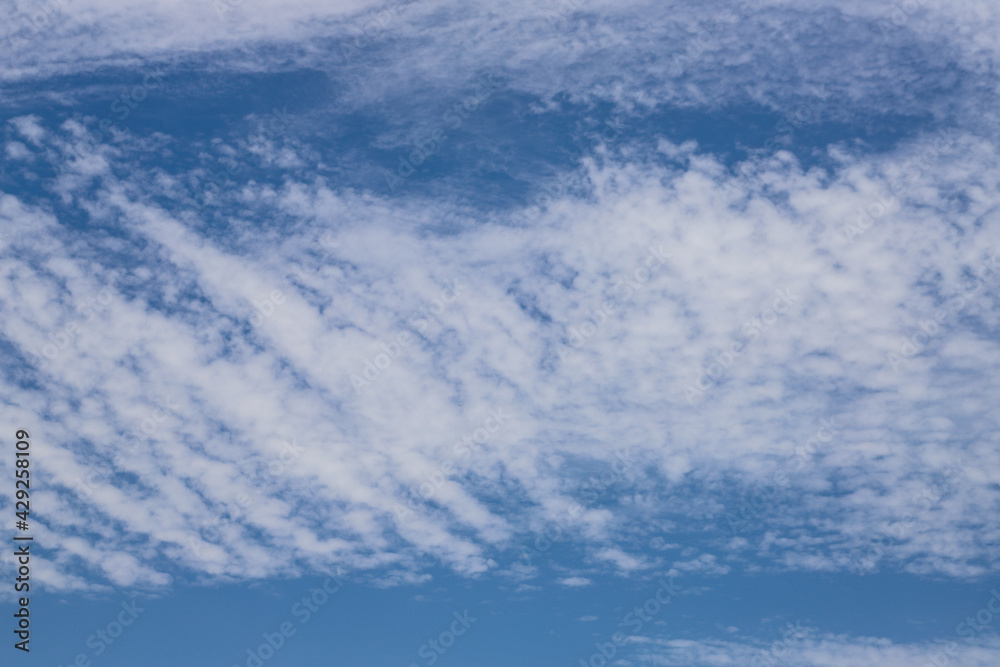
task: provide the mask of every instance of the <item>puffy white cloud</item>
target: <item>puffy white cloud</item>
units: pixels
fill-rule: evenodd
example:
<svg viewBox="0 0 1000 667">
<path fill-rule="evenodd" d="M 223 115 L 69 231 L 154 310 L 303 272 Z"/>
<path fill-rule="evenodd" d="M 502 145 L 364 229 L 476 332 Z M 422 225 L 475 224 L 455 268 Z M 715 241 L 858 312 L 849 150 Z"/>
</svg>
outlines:
<svg viewBox="0 0 1000 667">
<path fill-rule="evenodd" d="M 584 577 L 567 577 L 559 580 L 558 583 L 567 587 L 583 587 L 592 585 L 593 582 L 589 579 Z"/>
</svg>

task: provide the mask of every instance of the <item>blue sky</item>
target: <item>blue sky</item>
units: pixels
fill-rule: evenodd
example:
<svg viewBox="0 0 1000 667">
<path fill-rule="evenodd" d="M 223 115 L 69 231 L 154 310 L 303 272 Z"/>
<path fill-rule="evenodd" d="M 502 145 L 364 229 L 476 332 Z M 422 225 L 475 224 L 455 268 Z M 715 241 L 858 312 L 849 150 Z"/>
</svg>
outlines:
<svg viewBox="0 0 1000 667">
<path fill-rule="evenodd" d="M 704 666 L 991 665 L 1000 659 L 998 380 L 1000 361 L 1000 169 L 996 166 L 1000 8 L 978 1 L 515 2 L 501 7 L 444 1 L 320 3 L 53 1 L 39 9 L 10 3 L 0 41 L 0 354 L 4 385 L 0 423 L 31 431 L 35 467 L 32 655 L 4 648 L 24 664 L 165 665 L 539 665 Z M 13 579 L 10 554 L 0 559 L 5 581 Z M 0 510 L 13 513 L 12 493 L 2 493 Z M 12 489 L 12 454 L 0 461 Z"/>
</svg>

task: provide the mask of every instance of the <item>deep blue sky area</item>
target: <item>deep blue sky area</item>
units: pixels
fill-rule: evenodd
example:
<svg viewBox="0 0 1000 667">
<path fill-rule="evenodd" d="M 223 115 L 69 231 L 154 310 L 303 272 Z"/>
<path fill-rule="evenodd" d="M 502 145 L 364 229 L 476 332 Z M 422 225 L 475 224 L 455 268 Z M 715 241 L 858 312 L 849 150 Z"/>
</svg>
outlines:
<svg viewBox="0 0 1000 667">
<path fill-rule="evenodd" d="M 40 664 L 69 664 L 81 652 L 95 663 L 130 664 L 141 661 L 154 667 L 194 662 L 198 664 L 246 665 L 247 649 L 256 648 L 288 621 L 296 631 L 266 664 L 284 667 L 303 664 L 353 664 L 361 666 L 427 664 L 419 649 L 451 628 L 455 612 L 476 620 L 436 662 L 441 665 L 475 664 L 496 667 L 515 661 L 532 667 L 588 660 L 595 643 L 605 643 L 617 632 L 635 628 L 634 616 L 623 624 L 626 615 L 655 595 L 660 583 L 601 578 L 590 587 L 517 592 L 517 584 L 493 578 L 474 582 L 437 570 L 432 583 L 384 588 L 347 582 L 322 603 L 325 578 L 308 577 L 249 585 L 186 586 L 162 598 L 139 596 L 38 596 L 37 624 L 59 632 L 38 632 Z M 891 636 L 904 643 L 930 636 L 952 636 L 958 623 L 984 606 L 989 597 L 978 584 L 955 585 L 911 576 L 787 575 L 733 573 L 719 578 L 674 578 L 679 594 L 646 622 L 640 634 L 648 638 L 694 639 L 758 636 L 768 641 L 780 639 L 788 623 L 828 628 L 833 633 L 852 633 L 862 628 L 872 636 Z M 104 641 L 95 634 L 135 600 L 141 612 L 118 640 L 96 655 Z M 315 596 L 313 612 L 301 599 Z"/>
<path fill-rule="evenodd" d="M 181 172 L 202 168 L 219 176 L 204 178 L 212 187 L 233 186 L 237 176 L 280 186 L 288 176 L 286 168 L 263 169 L 251 162 L 220 162 L 212 144 L 238 144 L 258 136 L 309 146 L 318 162 L 308 168 L 338 186 L 385 195 L 437 193 L 475 206 L 506 209 L 530 202 L 553 173 L 573 168 L 602 143 L 614 151 L 626 148 L 651 149 L 663 138 L 679 144 L 690 140 L 731 167 L 750 157 L 768 156 L 781 149 L 791 152 L 805 168 L 832 166 L 825 148 L 838 144 L 853 152 L 883 153 L 920 133 L 947 127 L 927 113 L 856 111 L 846 123 L 843 99 L 810 95 L 786 113 L 747 101 L 709 110 L 667 105 L 651 110 L 624 112 L 608 103 L 583 104 L 555 97 L 559 110 L 538 113 L 540 98 L 513 91 L 502 83 L 457 129 L 443 116 L 466 97 L 460 92 L 451 99 L 429 98 L 417 107 L 410 99 L 348 107 L 338 73 L 306 69 L 282 72 L 232 75 L 187 69 L 176 71 L 127 69 L 71 79 L 60 77 L 43 82 L 43 89 L 72 90 L 72 97 L 61 104 L 35 102 L 30 90 L 15 85 L 17 114 L 34 114 L 54 125 L 70 119 L 81 120 L 93 136 L 116 147 L 113 130 L 150 138 L 146 151 L 130 157 L 151 169 L 160 168 L 166 151 L 172 169 Z M 384 179 L 439 129 L 445 136 L 405 182 L 392 189 Z M 144 98 L 124 104 L 120 100 L 158 71 L 163 79 L 152 79 Z M 24 174 L 13 171 L 3 177 L 27 194 L 40 184 L 22 181 Z M 95 134 L 103 118 L 113 121 L 107 133 Z"/>
</svg>

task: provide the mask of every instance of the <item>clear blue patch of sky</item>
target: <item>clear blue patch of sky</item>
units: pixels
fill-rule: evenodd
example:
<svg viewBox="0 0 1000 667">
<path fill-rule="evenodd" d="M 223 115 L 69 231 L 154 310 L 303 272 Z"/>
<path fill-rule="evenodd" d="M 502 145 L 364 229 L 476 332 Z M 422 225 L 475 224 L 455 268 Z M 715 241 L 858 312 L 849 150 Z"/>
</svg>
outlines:
<svg viewBox="0 0 1000 667">
<path fill-rule="evenodd" d="M 825 102 L 813 100 L 807 115 L 797 120 L 758 105 L 742 105 L 725 108 L 659 108 L 641 115 L 623 116 L 608 104 L 584 106 L 559 98 L 559 110 L 539 113 L 531 109 L 540 100 L 504 89 L 502 84 L 464 119 L 449 111 L 476 90 L 475 80 L 426 108 L 407 100 L 358 111 L 338 104 L 335 79 L 313 69 L 265 74 L 226 74 L 178 69 L 164 71 L 162 82 L 122 120 L 111 109 L 116 97 L 142 82 L 144 69 L 137 69 L 46 82 L 72 92 L 73 106 L 21 102 L 7 114 L 36 113 L 50 128 L 69 117 L 93 116 L 92 131 L 103 118 L 111 118 L 116 127 L 146 138 L 157 132 L 168 134 L 173 140 L 155 144 L 150 152 L 128 152 L 123 170 L 163 168 L 175 174 L 203 166 L 219 176 L 220 183 L 204 182 L 201 187 L 222 190 L 249 179 L 280 186 L 289 173 L 277 167 L 262 168 L 254 156 L 237 155 L 237 166 L 213 156 L 212 139 L 237 144 L 257 134 L 277 108 L 288 115 L 273 135 L 278 144 L 291 138 L 315 150 L 325 166 L 309 165 L 335 187 L 350 187 L 385 195 L 428 197 L 445 196 L 479 209 L 501 209 L 525 204 L 557 173 L 574 168 L 603 140 L 613 149 L 625 145 L 646 147 L 650 158 L 661 136 L 679 144 L 690 139 L 731 166 L 744 158 L 784 149 L 792 151 L 805 167 L 826 165 L 825 148 L 840 142 L 862 153 L 887 151 L 921 131 L 936 129 L 929 114 L 918 116 L 891 113 L 855 115 L 847 123 L 840 108 L 824 111 Z M 7 168 L 0 181 L 0 187 L 40 201 L 51 200 L 37 182 L 23 176 L 24 170 Z M 386 148 L 375 147 L 381 137 L 412 133 L 412 143 Z M 38 171 L 43 181 L 57 175 L 61 165 L 45 165 L 36 160 L 28 169 Z M 393 189 L 384 180 L 387 172 L 398 176 L 402 159 L 414 167 Z M 411 162 L 419 140 L 428 138 L 431 149 L 420 165 Z M 84 219 L 72 211 L 61 211 L 60 218 L 67 225 L 84 225 Z M 218 206 L 232 205 L 222 196 Z M 217 224 L 225 225 L 225 216 L 219 214 Z M 440 140 L 429 139 L 438 129 Z M 102 141 L 114 141 L 107 132 Z"/>
<path fill-rule="evenodd" d="M 212 586 L 182 585 L 163 597 L 136 596 L 142 613 L 100 657 L 94 654 L 103 641 L 87 639 L 116 620 L 123 602 L 131 602 L 127 591 L 95 596 L 35 594 L 32 598 L 34 627 L 31 664 L 67 665 L 81 652 L 96 666 L 192 667 L 246 665 L 248 648 L 255 650 L 286 621 L 296 630 L 264 664 L 270 667 L 295 667 L 346 664 L 362 667 L 429 665 L 428 655 L 436 654 L 438 666 L 475 664 L 480 667 L 575 665 L 595 652 L 594 642 L 607 642 L 614 633 L 630 631 L 624 616 L 654 595 L 661 579 L 655 573 L 643 581 L 610 576 L 593 577 L 593 586 L 571 588 L 544 581 L 541 590 L 516 592 L 517 583 L 493 577 L 470 580 L 436 569 L 432 583 L 383 588 L 347 581 L 342 587 L 306 615 L 300 599 L 321 590 L 325 577 Z M 768 643 L 780 637 L 786 623 L 801 622 L 828 632 L 889 638 L 895 642 L 916 642 L 936 638 L 953 639 L 957 624 L 986 605 L 992 584 L 988 581 L 944 582 L 906 575 L 752 574 L 738 572 L 722 577 L 681 576 L 673 580 L 683 590 L 638 632 L 649 637 L 693 639 L 734 639 L 723 630 L 730 625 L 739 628 L 737 635 Z M 429 647 L 466 609 L 476 622 L 441 654 Z M 597 616 L 591 623 L 578 620 L 584 616 Z"/>
</svg>

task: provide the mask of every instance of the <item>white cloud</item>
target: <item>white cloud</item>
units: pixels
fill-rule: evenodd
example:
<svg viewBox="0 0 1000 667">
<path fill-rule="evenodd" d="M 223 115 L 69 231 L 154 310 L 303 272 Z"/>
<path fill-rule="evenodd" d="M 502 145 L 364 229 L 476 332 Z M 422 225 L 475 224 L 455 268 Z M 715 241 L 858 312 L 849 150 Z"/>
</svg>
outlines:
<svg viewBox="0 0 1000 667">
<path fill-rule="evenodd" d="M 10 157 L 37 156 L 24 167 L 59 201 L 39 206 L 11 193 L 0 196 L 0 303 L 5 341 L 39 372 L 13 371 L 21 389 L 0 411 L 7 423 L 32 424 L 53 485 L 40 499 L 50 538 L 68 545 L 40 574 L 48 586 L 161 585 L 184 567 L 210 577 L 257 577 L 340 565 L 379 573 L 379 582 L 414 581 L 433 559 L 471 576 L 498 568 L 518 580 L 539 573 L 512 556 L 539 536 L 580 546 L 589 558 L 630 574 L 660 566 L 717 575 L 750 562 L 807 571 L 883 567 L 964 578 L 995 571 L 998 529 L 977 518 L 998 503 L 996 433 L 998 281 L 968 290 L 969 276 L 999 251 L 996 145 L 981 128 L 995 118 L 995 90 L 972 82 L 995 61 L 996 8 L 931 0 L 879 43 L 857 32 L 889 9 L 864 3 L 772 2 L 715 32 L 677 75 L 672 57 L 698 42 L 717 3 L 651 20 L 647 4 L 596 3 L 557 21 L 544 9 L 521 3 L 496 19 L 471 6 L 440 22 L 442 3 L 415 3 L 391 18 L 381 39 L 336 72 L 346 91 L 338 113 L 406 103 L 376 144 L 401 147 L 440 115 L 436 103 L 497 62 L 508 93 L 533 97 L 537 114 L 608 99 L 629 119 L 665 107 L 711 112 L 751 101 L 791 119 L 801 104 L 838 123 L 872 115 L 928 116 L 966 128 L 943 139 L 928 131 L 880 153 L 845 143 L 825 148 L 809 168 L 779 146 L 730 171 L 723 158 L 696 144 L 622 139 L 556 176 L 569 185 L 542 210 L 515 211 L 530 227 L 513 226 L 511 212 L 475 210 L 416 187 L 395 199 L 344 187 L 306 170 L 322 158 L 296 138 L 213 142 L 206 154 L 270 171 L 271 181 L 237 173 L 230 188 L 211 188 L 206 165 L 145 167 L 137 156 L 172 145 L 165 135 L 137 139 L 121 127 L 99 147 L 84 147 L 81 119 L 50 128 L 39 116 L 17 116 L 8 128 Z M 316 66 L 330 51 L 319 35 L 350 34 L 366 4 L 261 6 L 225 5 L 223 24 L 212 24 L 213 6 L 77 0 L 27 41 L 2 76 L 27 82 L 104 63 L 138 71 L 219 52 L 218 67 L 267 72 L 272 63 L 245 60 L 228 49 L 246 40 L 325 45 L 290 53 L 294 67 Z M 730 495 L 777 473 L 788 480 L 749 513 L 760 535 L 731 540 L 725 517 L 743 509 Z M 675 561 L 642 553 L 650 539 L 716 524 L 696 549 Z M 610 502 L 580 490 L 585 473 L 614 471 L 616 450 L 632 448 L 639 464 L 609 487 Z M 959 289 L 970 294 L 921 340 L 906 347 Z M 823 419 L 843 424 L 834 438 L 798 456 Z M 122 556 L 111 571 L 96 544 L 111 541 Z M 842 60 L 830 58 L 830 34 L 850 38 Z M 437 309 L 443 287 L 465 284 L 463 296 Z M 638 66 L 665 43 L 678 51 Z M 494 431 L 487 420 L 498 409 L 510 416 Z M 87 223 L 67 234 L 68 213 Z M 375 376 L 362 392 L 350 378 Z M 885 45 L 909 48 L 906 63 Z M 281 459 L 292 440 L 302 453 Z"/>
<path fill-rule="evenodd" d="M 564 586 L 573 588 L 590 586 L 593 582 L 589 579 L 585 577 L 566 577 L 558 580 L 558 583 Z"/>
<path fill-rule="evenodd" d="M 750 484 L 787 465 L 787 503 L 775 500 L 767 520 L 782 533 L 737 545 L 739 554 L 795 569 L 843 570 L 874 555 L 874 565 L 968 577 L 994 567 L 989 527 L 961 519 L 998 500 L 990 472 L 1000 468 L 990 436 L 959 426 L 990 419 L 994 378 L 983 372 L 1000 358 L 996 342 L 977 328 L 996 326 L 996 293 L 983 289 L 969 305 L 897 374 L 887 360 L 902 336 L 935 311 L 938 298 L 960 288 L 962 275 L 1000 247 L 990 193 L 998 181 L 989 144 L 964 136 L 900 189 L 897 203 L 851 242 L 844 230 L 925 143 L 862 164 L 844 152 L 831 176 L 803 170 L 784 153 L 765 159 L 745 176 L 731 176 L 709 155 L 682 151 L 679 167 L 592 158 L 576 177 L 591 188 L 585 199 L 564 195 L 539 218 L 530 237 L 501 224 L 483 224 L 455 236 L 427 236 L 419 227 L 451 212 L 333 191 L 321 184 L 289 183 L 266 200 L 296 219 L 297 236 L 252 241 L 236 251 L 200 235 L 196 217 L 177 218 L 139 193 L 155 181 L 120 182 L 109 170 L 96 171 L 97 194 L 85 194 L 85 183 L 64 186 L 95 215 L 120 215 L 126 235 L 141 242 L 131 260 L 145 268 L 114 276 L 101 256 L 119 245 L 110 237 L 90 252 L 55 235 L 26 239 L 2 252 L 0 291 L 9 339 L 41 368 L 38 387 L 27 387 L 3 413 L 13 423 L 36 423 L 55 486 L 86 504 L 83 525 L 52 525 L 51 530 L 91 543 L 109 522 L 119 534 L 149 538 L 149 548 L 119 547 L 144 563 L 155 553 L 214 576 L 259 576 L 293 567 L 417 568 L 429 556 L 473 575 L 511 558 L 507 549 L 561 524 L 553 539 L 578 542 L 625 573 L 654 565 L 630 553 L 631 536 L 659 526 L 659 507 L 685 508 L 686 522 L 719 524 L 696 559 L 677 560 L 672 567 L 720 575 L 731 568 L 706 551 L 725 546 L 725 513 L 738 510 L 710 497 L 690 498 L 682 482 L 728 474 Z M 677 487 L 665 497 L 641 476 L 628 479 L 620 507 L 578 506 L 569 459 L 613 466 L 617 449 L 627 448 Z M 349 379 L 406 330 L 414 340 L 360 395 Z M 845 426 L 798 466 L 794 452 L 828 416 Z M 57 223 L 8 194 L 2 201 L 12 225 Z M 927 501 L 926 489 L 951 456 L 967 461 L 952 484 Z M 457 278 L 468 291 L 441 310 L 428 306 Z M 707 385 L 704 373 L 736 341 L 745 346 Z M 906 519 L 905 533 L 872 552 L 883 525 Z M 245 472 L 247 463 L 279 471 L 255 485 Z M 282 296 L 254 326 L 255 307 L 277 291 Z M 497 408 L 509 415 L 492 435 L 483 426 Z M 292 462 L 275 463 L 291 439 L 302 449 Z M 100 573 L 99 553 L 82 549 L 75 555 Z M 146 422 L 156 426 L 137 441 L 119 437 Z M 136 569 L 133 580 L 162 581 L 164 573 Z M 339 245 L 321 251 L 315 240 L 333 231 Z M 325 222 L 338 209 L 365 223 Z M 518 514 L 496 497 L 520 502 Z M 284 280 L 294 264 L 301 279 Z M 670 250 L 665 261 L 649 248 Z M 954 192 L 971 193 L 960 206 Z"/>
<path fill-rule="evenodd" d="M 928 664 L 949 665 L 966 665 L 970 667 L 991 667 L 1000 655 L 1000 643 L 993 637 L 958 638 L 954 641 L 896 643 L 882 638 L 811 633 L 807 636 L 777 640 L 770 644 L 756 644 L 717 640 L 660 640 L 632 637 L 634 652 L 631 656 L 639 665 L 661 666 L 712 667 L 719 665 L 763 665 L 780 664 L 792 667 L 903 667 Z"/>
</svg>

